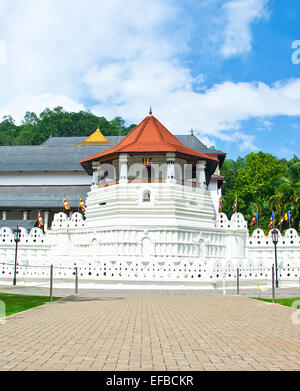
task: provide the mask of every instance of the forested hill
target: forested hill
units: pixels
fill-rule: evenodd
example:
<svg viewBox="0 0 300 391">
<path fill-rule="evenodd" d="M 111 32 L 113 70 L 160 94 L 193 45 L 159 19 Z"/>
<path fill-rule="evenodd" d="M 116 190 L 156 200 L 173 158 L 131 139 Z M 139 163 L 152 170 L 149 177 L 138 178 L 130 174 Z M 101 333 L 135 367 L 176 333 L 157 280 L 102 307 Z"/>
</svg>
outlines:
<svg viewBox="0 0 300 391">
<path fill-rule="evenodd" d="M 135 127 L 135 123 L 126 128 L 125 122 L 121 117 L 117 117 L 110 121 L 103 117 L 99 117 L 89 112 L 82 111 L 77 113 L 64 111 L 62 107 L 58 107 L 51 110 L 47 108 L 38 116 L 32 112 L 27 112 L 24 117 L 22 124 L 16 125 L 14 119 L 10 116 L 5 116 L 0 124 L 0 145 L 39 145 L 52 135 L 54 137 L 72 137 L 88 136 L 94 132 L 99 127 L 101 131 L 105 136 L 125 135 Z"/>
</svg>

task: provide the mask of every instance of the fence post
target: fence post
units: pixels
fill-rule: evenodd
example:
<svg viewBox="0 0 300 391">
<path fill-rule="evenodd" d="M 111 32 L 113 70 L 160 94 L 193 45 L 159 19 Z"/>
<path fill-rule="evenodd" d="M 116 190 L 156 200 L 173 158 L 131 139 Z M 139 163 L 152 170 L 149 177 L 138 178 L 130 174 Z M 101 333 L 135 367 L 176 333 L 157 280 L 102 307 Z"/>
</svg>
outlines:
<svg viewBox="0 0 300 391">
<path fill-rule="evenodd" d="M 78 268 L 76 265 L 75 270 L 75 293 L 77 296 L 78 292 Z"/>
<path fill-rule="evenodd" d="M 53 301 L 53 265 L 51 265 L 50 268 L 50 303 L 54 302 Z"/>
<path fill-rule="evenodd" d="M 274 276 L 274 263 L 272 266 L 272 302 L 274 305 L 275 301 L 275 291 Z"/>
<path fill-rule="evenodd" d="M 237 268 L 237 295 L 239 295 L 239 268 Z"/>
</svg>

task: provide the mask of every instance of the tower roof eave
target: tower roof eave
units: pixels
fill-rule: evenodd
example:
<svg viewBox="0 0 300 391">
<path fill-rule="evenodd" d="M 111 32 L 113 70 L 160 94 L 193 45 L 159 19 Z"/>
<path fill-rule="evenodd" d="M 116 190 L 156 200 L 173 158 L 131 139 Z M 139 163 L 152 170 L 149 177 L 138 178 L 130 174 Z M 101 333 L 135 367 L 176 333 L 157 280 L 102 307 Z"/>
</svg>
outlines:
<svg viewBox="0 0 300 391">
<path fill-rule="evenodd" d="M 144 120 L 139 124 L 122 140 L 115 146 L 79 162 L 90 175 L 92 171 L 92 161 L 99 160 L 110 155 L 124 153 L 162 153 L 173 152 L 177 154 L 177 155 L 186 156 L 193 159 L 205 160 L 215 162 L 214 166 L 218 165 L 219 159 L 215 156 L 205 154 L 184 146 L 177 138 L 164 127 L 154 116 L 151 115 L 144 118 Z"/>
</svg>

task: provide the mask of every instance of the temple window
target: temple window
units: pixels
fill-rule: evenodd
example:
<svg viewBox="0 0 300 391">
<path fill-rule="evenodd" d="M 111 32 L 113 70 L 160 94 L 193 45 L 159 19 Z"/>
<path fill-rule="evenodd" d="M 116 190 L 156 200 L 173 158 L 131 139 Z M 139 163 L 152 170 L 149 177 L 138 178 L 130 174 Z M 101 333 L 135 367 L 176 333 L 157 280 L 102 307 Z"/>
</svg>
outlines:
<svg viewBox="0 0 300 391">
<path fill-rule="evenodd" d="M 144 191 L 143 196 L 143 202 L 150 202 L 151 198 L 151 192 L 149 190 L 145 190 L 147 191 Z"/>
</svg>

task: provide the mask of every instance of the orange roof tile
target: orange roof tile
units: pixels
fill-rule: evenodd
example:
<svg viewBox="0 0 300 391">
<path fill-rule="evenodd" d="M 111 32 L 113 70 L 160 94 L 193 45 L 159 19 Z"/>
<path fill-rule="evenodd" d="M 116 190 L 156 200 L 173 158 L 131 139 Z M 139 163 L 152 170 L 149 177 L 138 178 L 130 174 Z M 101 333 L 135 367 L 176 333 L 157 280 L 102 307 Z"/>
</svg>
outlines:
<svg viewBox="0 0 300 391">
<path fill-rule="evenodd" d="M 210 156 L 189 148 L 185 146 L 172 134 L 153 116 L 149 115 L 139 124 L 122 140 L 115 146 L 79 162 L 85 167 L 86 163 L 95 160 L 115 154 L 124 153 L 140 153 L 163 152 L 175 152 L 197 158 L 201 158 L 207 160 L 211 160 L 216 162 L 220 161 L 216 157 Z"/>
</svg>

